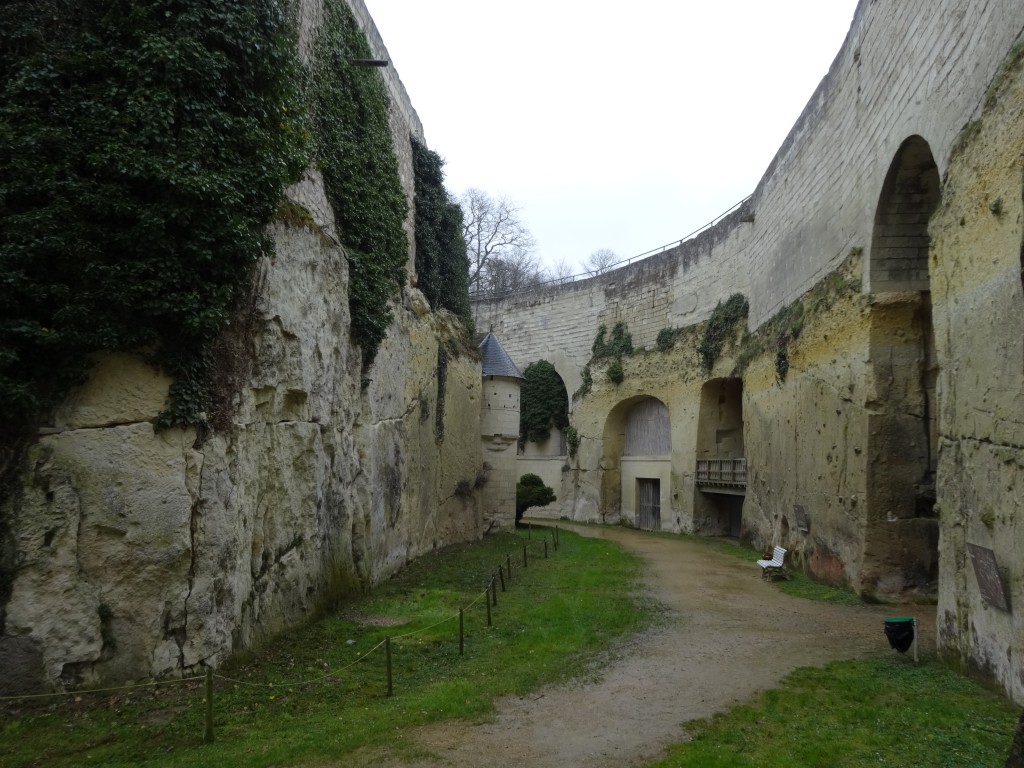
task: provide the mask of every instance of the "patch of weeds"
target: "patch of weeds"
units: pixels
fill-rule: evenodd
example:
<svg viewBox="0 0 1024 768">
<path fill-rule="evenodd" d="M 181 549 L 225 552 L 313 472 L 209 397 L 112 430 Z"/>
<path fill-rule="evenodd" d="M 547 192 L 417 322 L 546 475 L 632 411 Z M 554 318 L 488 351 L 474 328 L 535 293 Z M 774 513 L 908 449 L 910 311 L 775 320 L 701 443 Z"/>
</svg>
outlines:
<svg viewBox="0 0 1024 768">
<path fill-rule="evenodd" d="M 672 349 L 681 329 L 663 328 L 659 332 L 656 338 L 656 348 L 662 352 L 666 352 Z"/>
<path fill-rule="evenodd" d="M 566 428 L 565 432 L 568 454 L 570 458 L 575 458 L 578 452 L 580 441 L 580 436 L 577 430 L 574 426 L 571 425 Z"/>
<path fill-rule="evenodd" d="M 1019 43 L 1013 47 L 1003 62 L 998 73 L 993 80 L 986 92 L 985 105 L 986 109 L 993 107 L 998 99 L 998 95 L 1010 73 L 1024 58 L 1024 43 Z"/>
<path fill-rule="evenodd" d="M 621 384 L 624 380 L 624 372 L 620 361 L 615 359 L 608 367 L 606 373 L 608 380 L 615 385 Z"/>
<path fill-rule="evenodd" d="M 586 396 L 591 391 L 593 383 L 592 373 L 590 365 L 586 364 L 581 371 L 581 385 L 573 395 L 573 400 L 576 400 Z"/>
<path fill-rule="evenodd" d="M 705 374 L 710 374 L 726 343 L 735 339 L 736 325 L 741 321 L 745 321 L 749 312 L 749 303 L 745 296 L 737 293 L 729 297 L 724 303 L 719 302 L 705 326 L 703 335 L 698 348 L 702 368 Z"/>
<path fill-rule="evenodd" d="M 857 246 L 851 249 L 843 264 L 821 280 L 801 297 L 783 308 L 754 332 L 745 334 L 739 343 L 732 375 L 740 377 L 754 359 L 762 355 L 772 355 L 778 382 L 784 384 L 791 366 L 789 347 L 801 337 L 805 327 L 816 317 L 826 312 L 839 301 L 857 294 L 861 287 L 859 267 L 864 248 Z"/>
</svg>

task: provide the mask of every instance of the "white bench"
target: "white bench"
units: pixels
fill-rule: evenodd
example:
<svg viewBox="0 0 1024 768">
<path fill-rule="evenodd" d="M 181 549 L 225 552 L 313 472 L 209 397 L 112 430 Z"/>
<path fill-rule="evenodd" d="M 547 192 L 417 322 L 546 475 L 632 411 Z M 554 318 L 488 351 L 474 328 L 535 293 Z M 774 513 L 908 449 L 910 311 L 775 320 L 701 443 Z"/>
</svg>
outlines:
<svg viewBox="0 0 1024 768">
<path fill-rule="evenodd" d="M 766 559 L 758 560 L 757 563 L 762 569 L 762 577 L 766 579 L 776 576 L 786 577 L 784 565 L 784 560 L 787 550 L 779 546 L 775 546 L 772 559 Z"/>
</svg>

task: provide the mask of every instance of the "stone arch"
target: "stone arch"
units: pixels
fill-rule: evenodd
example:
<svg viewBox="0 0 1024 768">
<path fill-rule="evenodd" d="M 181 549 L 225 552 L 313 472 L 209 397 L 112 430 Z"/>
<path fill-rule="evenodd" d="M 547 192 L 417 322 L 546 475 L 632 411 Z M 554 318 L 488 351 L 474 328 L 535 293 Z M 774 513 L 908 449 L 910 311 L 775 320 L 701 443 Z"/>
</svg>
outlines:
<svg viewBox="0 0 1024 768">
<path fill-rule="evenodd" d="M 566 436 L 564 428 L 553 425 L 548 439 L 541 442 L 521 441 L 519 452 L 521 456 L 534 457 L 567 456 Z M 526 401 L 530 394 L 530 387 L 529 376 L 530 366 L 536 363 L 547 363 L 555 373 L 561 386 L 563 401 L 567 414 L 571 408 L 571 396 L 566 386 L 564 377 L 558 369 L 557 364 L 542 358 L 534 361 L 523 368 L 524 376 L 521 393 L 521 409 L 524 413 L 529 406 Z"/>
<path fill-rule="evenodd" d="M 746 487 L 746 460 L 743 425 L 743 380 L 738 378 L 716 378 L 705 383 L 701 391 L 696 440 L 697 474 L 694 495 L 694 531 L 699 533 L 740 537 L 742 524 L 742 510 Z"/>
<path fill-rule="evenodd" d="M 874 397 L 868 404 L 868 440 L 865 535 L 860 591 L 878 597 L 934 596 L 938 580 L 938 523 L 935 507 L 938 430 L 937 365 L 928 267 L 930 243 L 928 220 L 941 202 L 941 185 L 938 170 L 927 141 L 913 135 L 902 143 L 885 178 L 876 213 L 869 268 L 871 292 L 877 297 L 871 308 L 869 350 Z"/>
<path fill-rule="evenodd" d="M 606 521 L 624 520 L 645 529 L 658 530 L 663 516 L 669 514 L 671 494 L 671 417 L 667 405 L 655 397 L 642 395 L 623 400 L 611 409 L 605 423 L 603 434 L 602 483 L 602 512 Z"/>
<path fill-rule="evenodd" d="M 900 146 L 885 177 L 875 214 L 869 262 L 869 293 L 882 293 L 900 291 L 929 291 L 928 253 L 929 249 L 928 220 L 938 206 L 941 183 L 937 167 L 928 142 L 919 135 L 908 137 Z"/>
</svg>

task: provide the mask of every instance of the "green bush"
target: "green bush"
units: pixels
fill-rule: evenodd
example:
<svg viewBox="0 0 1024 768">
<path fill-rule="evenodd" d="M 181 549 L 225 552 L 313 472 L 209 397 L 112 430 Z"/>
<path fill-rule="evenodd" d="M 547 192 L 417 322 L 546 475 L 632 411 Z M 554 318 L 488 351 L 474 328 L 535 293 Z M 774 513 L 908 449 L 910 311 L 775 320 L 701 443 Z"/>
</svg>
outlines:
<svg viewBox="0 0 1024 768">
<path fill-rule="evenodd" d="M 528 508 L 547 505 L 557 500 L 552 488 L 548 487 L 538 475 L 531 473 L 527 473 L 522 476 L 516 486 L 516 522 L 519 522 Z"/>
</svg>

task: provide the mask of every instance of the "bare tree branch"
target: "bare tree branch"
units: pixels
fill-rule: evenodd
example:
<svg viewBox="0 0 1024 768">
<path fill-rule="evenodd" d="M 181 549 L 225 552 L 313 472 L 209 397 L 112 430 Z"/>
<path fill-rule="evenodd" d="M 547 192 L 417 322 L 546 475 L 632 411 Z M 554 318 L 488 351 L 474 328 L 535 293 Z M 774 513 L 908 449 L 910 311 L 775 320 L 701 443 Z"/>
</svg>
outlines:
<svg viewBox="0 0 1024 768">
<path fill-rule="evenodd" d="M 588 257 L 584 263 L 584 269 L 591 275 L 599 275 L 609 270 L 615 264 L 621 260 L 612 250 L 606 248 L 602 248 L 594 252 Z"/>
<path fill-rule="evenodd" d="M 508 285 L 521 283 L 530 273 L 540 273 L 531 255 L 535 244 L 529 231 L 519 216 L 520 208 L 505 196 L 494 198 L 482 190 L 471 188 L 464 193 L 459 200 L 464 212 L 463 229 L 470 264 L 469 281 L 471 294 L 506 289 Z"/>
</svg>

